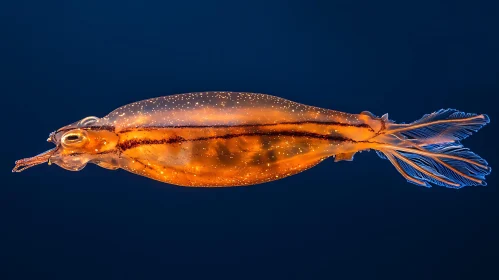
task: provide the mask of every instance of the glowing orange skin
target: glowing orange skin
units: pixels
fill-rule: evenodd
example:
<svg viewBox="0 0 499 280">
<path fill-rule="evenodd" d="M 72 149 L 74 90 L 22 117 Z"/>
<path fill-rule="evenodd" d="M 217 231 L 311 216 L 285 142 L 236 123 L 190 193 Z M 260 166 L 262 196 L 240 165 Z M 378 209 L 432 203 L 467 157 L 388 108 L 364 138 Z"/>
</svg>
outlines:
<svg viewBox="0 0 499 280">
<path fill-rule="evenodd" d="M 353 115 L 304 105 L 268 95 L 247 93 L 211 92 L 167 96 L 133 103 L 118 109 L 99 121 L 103 125 L 113 125 L 119 138 L 117 145 L 119 151 L 118 166 L 128 171 L 167 183 L 184 186 L 229 186 L 250 185 L 275 180 L 298 173 L 315 165 L 326 158 L 336 154 L 353 153 L 359 150 L 360 143 L 354 142 L 372 138 L 381 128 L 381 121 L 366 115 Z"/>
<path fill-rule="evenodd" d="M 372 147 L 372 143 L 368 141 L 379 134 L 384 127 L 384 120 L 374 117 L 367 112 L 355 115 L 305 105 L 265 94 L 226 92 L 207 92 L 174 95 L 141 101 L 121 107 L 102 118 L 90 117 L 62 128 L 51 134 L 48 140 L 54 143 L 57 147 L 35 157 L 17 161 L 14 170 L 18 172 L 47 160 L 66 169 L 74 171 L 81 170 L 89 161 L 107 169 L 122 169 L 160 181 L 181 186 L 211 186 L 216 187 L 250 185 L 275 180 L 298 173 L 315 165 L 330 156 L 336 156 L 336 160 L 350 160 L 355 152 Z"/>
</svg>

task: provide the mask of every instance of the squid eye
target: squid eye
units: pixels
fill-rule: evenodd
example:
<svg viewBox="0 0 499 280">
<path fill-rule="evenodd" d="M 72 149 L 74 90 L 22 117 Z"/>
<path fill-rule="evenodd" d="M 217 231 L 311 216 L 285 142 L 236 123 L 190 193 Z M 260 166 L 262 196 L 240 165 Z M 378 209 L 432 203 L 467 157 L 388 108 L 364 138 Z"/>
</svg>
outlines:
<svg viewBox="0 0 499 280">
<path fill-rule="evenodd" d="M 61 140 L 64 145 L 81 144 L 84 139 L 84 135 L 79 133 L 67 133 L 67 134 L 63 136 Z"/>
<path fill-rule="evenodd" d="M 65 137 L 65 140 L 70 141 L 74 141 L 80 139 L 80 136 L 79 136 L 75 134 L 73 135 L 69 135 Z"/>
</svg>

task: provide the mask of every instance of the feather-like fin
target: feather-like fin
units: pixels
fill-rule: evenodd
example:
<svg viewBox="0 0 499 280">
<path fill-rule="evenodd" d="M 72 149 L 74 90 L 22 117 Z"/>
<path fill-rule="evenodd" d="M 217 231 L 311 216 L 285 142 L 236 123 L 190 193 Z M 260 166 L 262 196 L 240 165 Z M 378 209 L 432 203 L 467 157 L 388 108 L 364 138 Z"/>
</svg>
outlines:
<svg viewBox="0 0 499 280">
<path fill-rule="evenodd" d="M 468 114 L 451 109 L 447 109 L 426 115 L 419 120 L 410 124 L 388 124 L 385 130 L 376 138 L 373 147 L 381 158 L 388 159 L 409 182 L 419 185 L 430 187 L 430 183 L 451 188 L 460 188 L 465 186 L 486 185 L 485 176 L 491 173 L 491 169 L 486 161 L 461 144 L 460 140 L 465 139 L 485 125 L 490 121 L 487 115 Z"/>
<path fill-rule="evenodd" d="M 490 122 L 489 117 L 484 114 L 479 115 L 475 114 L 464 113 L 454 109 L 443 109 L 424 116 L 420 119 L 410 124 L 388 124 L 384 134 L 390 134 L 410 140 L 416 143 L 432 144 L 449 142 L 463 140 Z"/>
</svg>

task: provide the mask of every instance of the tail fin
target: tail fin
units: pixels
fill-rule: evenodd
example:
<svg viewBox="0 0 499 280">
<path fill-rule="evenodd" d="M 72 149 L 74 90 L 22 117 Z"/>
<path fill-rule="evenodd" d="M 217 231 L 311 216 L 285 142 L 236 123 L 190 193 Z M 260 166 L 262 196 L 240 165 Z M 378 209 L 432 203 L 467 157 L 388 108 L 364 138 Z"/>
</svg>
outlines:
<svg viewBox="0 0 499 280">
<path fill-rule="evenodd" d="M 451 188 L 459 188 L 474 185 L 486 185 L 485 176 L 490 174 L 491 170 L 486 161 L 468 149 L 463 147 L 459 141 L 466 138 L 488 123 L 489 119 L 487 115 L 466 114 L 452 109 L 438 111 L 424 116 L 419 120 L 409 124 L 400 124 L 388 123 L 383 131 L 371 141 L 376 142 L 373 147 L 381 158 L 388 159 L 403 176 L 411 183 L 418 185 L 430 187 L 430 183 Z"/>
</svg>

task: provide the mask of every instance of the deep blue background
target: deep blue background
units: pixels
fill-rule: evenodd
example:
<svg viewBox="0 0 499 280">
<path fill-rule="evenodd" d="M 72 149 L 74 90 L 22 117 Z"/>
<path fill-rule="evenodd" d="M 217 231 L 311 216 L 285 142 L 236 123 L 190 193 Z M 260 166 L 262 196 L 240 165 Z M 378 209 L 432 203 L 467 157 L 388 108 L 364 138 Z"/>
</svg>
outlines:
<svg viewBox="0 0 499 280">
<path fill-rule="evenodd" d="M 189 189 L 163 184 L 122 171 L 110 171 L 90 165 L 80 172 L 69 172 L 55 166 L 42 165 L 20 174 L 10 174 L 15 159 L 35 155 L 52 147 L 45 140 L 49 132 L 89 115 L 103 116 L 121 105 L 147 98 L 183 92 L 218 90 L 264 92 L 308 104 L 354 113 L 368 110 L 379 115 L 389 111 L 391 119 L 408 122 L 437 109 L 451 107 L 467 112 L 488 113 L 493 123 L 463 143 L 488 160 L 492 167 L 499 168 L 498 146 L 499 42 L 499 1 L 194 1 L 15 1 L 0 5 L 0 89 L 2 108 L 0 215 L 0 279 L 499 279 L 499 196 L 496 172 L 487 177 L 489 186 L 455 190 L 438 187 L 427 189 L 407 183 L 390 164 L 371 153 L 358 154 L 353 162 L 326 161 L 309 171 L 278 181 L 251 187 L 218 189 Z"/>
</svg>

